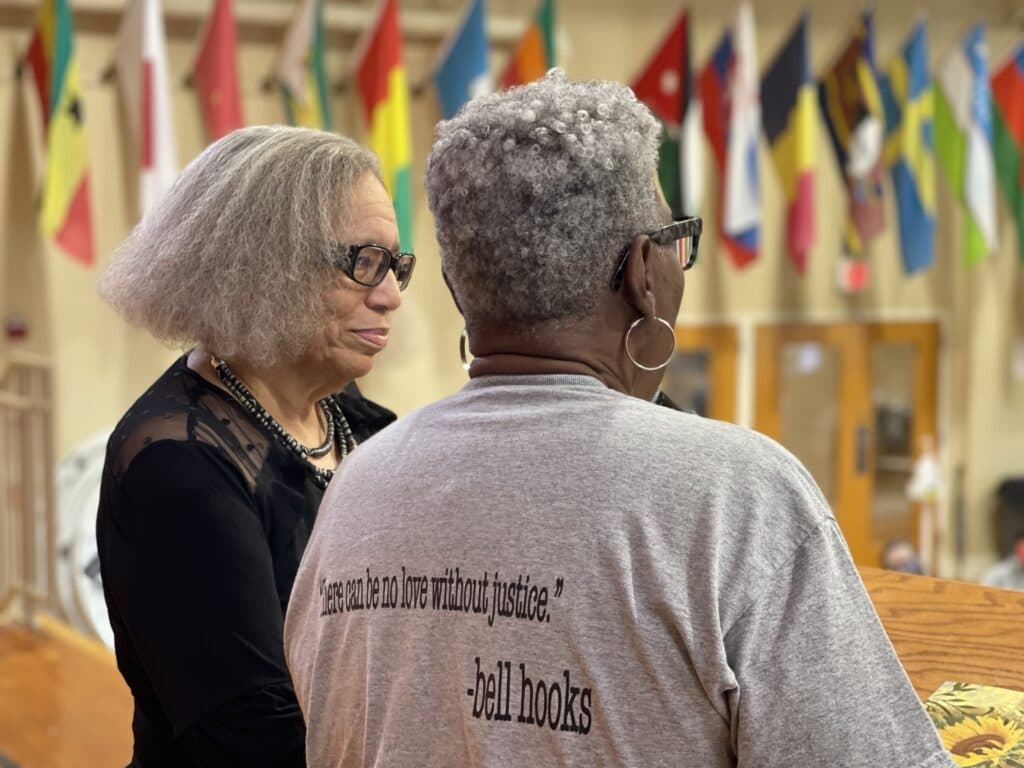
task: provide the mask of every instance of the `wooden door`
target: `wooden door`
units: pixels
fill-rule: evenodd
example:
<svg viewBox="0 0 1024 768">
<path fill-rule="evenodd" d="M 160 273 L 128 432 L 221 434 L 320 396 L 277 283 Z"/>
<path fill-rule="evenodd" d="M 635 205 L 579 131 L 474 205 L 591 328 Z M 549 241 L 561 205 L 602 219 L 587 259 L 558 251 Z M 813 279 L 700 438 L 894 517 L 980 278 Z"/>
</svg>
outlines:
<svg viewBox="0 0 1024 768">
<path fill-rule="evenodd" d="M 868 566 L 879 564 L 884 546 L 890 540 L 905 538 L 920 548 L 920 508 L 906 496 L 916 457 L 936 436 L 939 326 L 935 322 L 919 323 L 874 323 L 796 324 L 761 326 L 757 332 L 755 427 L 790 449 L 811 471 L 833 509 L 856 562 Z M 934 571 L 935 561 L 926 564 Z"/>
<path fill-rule="evenodd" d="M 828 500 L 857 564 L 876 565 L 880 559 L 872 538 L 868 510 L 872 491 L 871 443 L 873 426 L 868 375 L 869 359 L 866 328 L 860 324 L 842 323 L 823 325 L 801 324 L 762 326 L 757 329 L 755 428 L 783 444 L 807 466 Z"/>
</svg>

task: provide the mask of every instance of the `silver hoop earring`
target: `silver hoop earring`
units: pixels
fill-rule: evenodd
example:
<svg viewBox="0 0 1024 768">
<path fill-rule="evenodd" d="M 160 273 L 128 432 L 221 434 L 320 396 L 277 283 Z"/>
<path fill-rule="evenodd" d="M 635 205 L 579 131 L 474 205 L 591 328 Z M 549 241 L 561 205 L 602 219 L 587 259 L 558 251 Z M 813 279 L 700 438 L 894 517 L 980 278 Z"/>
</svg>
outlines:
<svg viewBox="0 0 1024 768">
<path fill-rule="evenodd" d="M 672 348 L 667 358 L 660 364 L 656 366 L 646 366 L 638 362 L 632 354 L 629 345 L 630 335 L 644 320 L 651 319 L 643 316 L 633 322 L 627 331 L 624 342 L 626 355 L 633 364 L 640 369 L 646 371 L 657 371 L 666 367 L 674 354 L 676 340 L 675 331 L 672 325 L 665 320 L 659 317 L 652 318 L 667 328 L 673 339 Z"/>
<path fill-rule="evenodd" d="M 459 343 L 459 350 L 462 367 L 467 373 L 470 369 L 470 363 L 467 356 L 468 346 L 468 335 L 467 331 L 464 327 L 460 334 Z"/>
</svg>

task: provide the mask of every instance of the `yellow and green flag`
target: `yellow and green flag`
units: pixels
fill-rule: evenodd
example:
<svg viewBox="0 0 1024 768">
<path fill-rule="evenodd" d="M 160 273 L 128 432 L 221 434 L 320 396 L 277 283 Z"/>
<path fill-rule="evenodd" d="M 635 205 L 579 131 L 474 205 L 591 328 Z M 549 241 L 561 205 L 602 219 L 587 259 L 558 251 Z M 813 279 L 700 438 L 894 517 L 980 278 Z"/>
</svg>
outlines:
<svg viewBox="0 0 1024 768">
<path fill-rule="evenodd" d="M 46 139 L 46 167 L 40 204 L 40 225 L 44 234 L 52 237 L 74 259 L 86 265 L 94 264 L 94 254 L 88 186 L 88 167 L 80 84 L 76 59 L 74 55 L 72 17 L 67 0 L 43 0 L 38 19 L 26 58 L 32 70 L 40 102 Z"/>
<path fill-rule="evenodd" d="M 542 0 L 541 5 L 532 21 L 517 44 L 500 79 L 501 87 L 506 89 L 518 85 L 529 83 L 539 78 L 556 65 L 555 24 L 555 13 L 554 0 Z"/>
<path fill-rule="evenodd" d="M 397 217 L 401 245 L 404 250 L 411 250 L 412 244 L 411 136 L 409 112 L 409 93 L 406 70 L 402 58 L 402 43 L 395 0 L 383 0 L 374 24 L 368 29 L 357 50 L 354 69 L 364 116 L 369 127 L 369 146 L 379 157 L 386 187 L 393 200 Z"/>
<path fill-rule="evenodd" d="M 325 65 L 325 36 L 322 0 L 302 0 L 295 16 L 287 31 L 276 68 L 276 76 L 282 95 L 287 121 L 293 125 L 324 130 L 332 130 L 332 121 Z"/>
</svg>

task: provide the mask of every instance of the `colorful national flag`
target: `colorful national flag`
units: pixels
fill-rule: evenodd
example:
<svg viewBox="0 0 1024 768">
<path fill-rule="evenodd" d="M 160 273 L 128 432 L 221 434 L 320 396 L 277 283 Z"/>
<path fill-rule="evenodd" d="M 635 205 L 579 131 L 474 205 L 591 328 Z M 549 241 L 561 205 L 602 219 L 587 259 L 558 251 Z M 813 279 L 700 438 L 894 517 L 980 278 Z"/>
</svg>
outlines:
<svg viewBox="0 0 1024 768">
<path fill-rule="evenodd" d="M 214 5 L 202 34 L 200 48 L 193 68 L 193 80 L 199 95 L 208 141 L 212 142 L 244 125 L 237 73 L 237 44 L 236 27 L 233 12 L 233 0 L 214 0 Z"/>
<path fill-rule="evenodd" d="M 632 86 L 637 97 L 649 107 L 662 124 L 662 141 L 660 146 L 658 175 L 663 191 L 674 216 L 679 217 L 698 214 L 701 208 L 703 188 L 703 159 L 700 135 L 701 105 L 692 70 L 688 12 L 682 12 L 679 17 Z"/>
<path fill-rule="evenodd" d="M 873 60 L 872 20 L 869 13 L 865 13 L 852 37 L 819 85 L 819 98 L 837 159 L 845 178 L 849 201 L 849 213 L 844 235 L 844 243 L 847 254 L 860 255 L 866 243 L 885 229 L 883 175 L 883 140 L 884 134 L 883 113 Z"/>
<path fill-rule="evenodd" d="M 1020 46 L 1010 60 L 993 76 L 992 85 L 994 104 L 993 135 L 997 174 L 999 183 L 1016 226 L 1019 256 L 1024 261 L 1024 46 Z"/>
<path fill-rule="evenodd" d="M 86 265 L 94 264 L 94 251 L 89 196 L 87 152 L 77 61 L 74 55 L 72 17 L 67 0 L 43 0 L 27 54 L 40 100 L 47 146 L 45 171 L 40 208 L 40 225 L 44 234 L 52 237 L 73 258 Z"/>
<path fill-rule="evenodd" d="M 287 119 L 290 124 L 300 126 L 332 131 L 332 122 L 325 64 L 325 35 L 322 0 L 301 0 L 296 13 L 286 33 L 276 68 L 276 78 L 280 87 Z"/>
<path fill-rule="evenodd" d="M 444 47 L 434 74 L 434 79 L 439 95 L 443 114 L 446 119 L 453 117 L 462 105 L 473 98 L 491 92 L 492 86 L 489 65 L 489 48 L 485 26 L 485 0 L 472 0 L 461 23 Z"/>
<path fill-rule="evenodd" d="M 886 132 L 885 153 L 886 163 L 891 168 L 897 205 L 901 246 L 905 271 L 912 274 L 931 265 L 934 257 L 935 204 L 934 101 L 928 66 L 926 23 L 921 22 L 915 28 L 898 55 L 894 57 L 886 75 L 879 80 L 885 114 Z"/>
<path fill-rule="evenodd" d="M 501 87 L 507 88 L 532 82 L 557 65 L 555 38 L 555 9 L 554 0 L 543 0 L 533 20 L 517 44 L 500 79 Z"/>
<path fill-rule="evenodd" d="M 816 96 L 811 74 L 807 19 L 805 14 L 766 72 L 761 83 L 761 100 L 765 133 L 769 142 L 775 166 L 781 180 L 787 204 L 786 229 L 786 242 L 792 261 L 801 274 L 806 271 L 808 253 L 815 241 L 815 216 L 814 197 L 817 151 Z"/>
<path fill-rule="evenodd" d="M 753 15 L 749 5 L 743 2 L 740 6 L 735 35 L 727 30 L 699 77 L 704 124 L 720 178 L 719 201 L 719 231 L 722 244 L 736 266 L 742 268 L 756 259 L 759 245 L 760 200 L 758 156 L 758 141 L 761 128 Z"/>
<path fill-rule="evenodd" d="M 407 75 L 402 56 L 402 43 L 395 0 L 382 0 L 376 20 L 364 35 L 357 48 L 354 69 L 364 116 L 369 128 L 369 146 L 379 157 L 386 187 L 394 202 L 402 248 L 412 249 L 411 137 Z"/>
<path fill-rule="evenodd" d="M 997 234 L 993 142 L 992 96 L 988 73 L 988 53 L 983 25 L 978 24 L 971 29 L 964 41 L 945 57 L 937 75 L 938 85 L 935 95 L 935 137 L 936 155 L 952 189 L 965 208 L 964 260 L 970 265 L 985 259 L 995 247 Z"/>
<path fill-rule="evenodd" d="M 141 214 L 147 212 L 160 200 L 173 183 L 178 172 L 163 18 L 159 0 L 132 0 L 127 7 L 120 27 L 115 57 L 117 75 L 124 107 L 139 163 L 139 203 Z"/>
</svg>

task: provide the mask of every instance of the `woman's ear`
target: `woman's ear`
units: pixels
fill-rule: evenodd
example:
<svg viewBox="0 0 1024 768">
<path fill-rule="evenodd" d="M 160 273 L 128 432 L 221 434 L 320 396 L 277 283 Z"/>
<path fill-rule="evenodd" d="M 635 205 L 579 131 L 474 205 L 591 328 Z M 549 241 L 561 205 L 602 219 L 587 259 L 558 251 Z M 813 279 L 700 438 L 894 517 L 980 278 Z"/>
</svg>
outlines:
<svg viewBox="0 0 1024 768">
<path fill-rule="evenodd" d="M 654 289 L 654 278 L 652 272 L 652 257 L 654 253 L 654 245 L 649 236 L 640 233 L 632 239 L 626 259 L 623 283 L 623 295 L 642 317 L 654 317 L 656 313 Z"/>
<path fill-rule="evenodd" d="M 442 266 L 442 276 L 460 316 L 464 316 L 464 314 L 459 303 L 450 281 L 445 271 Z"/>
</svg>

